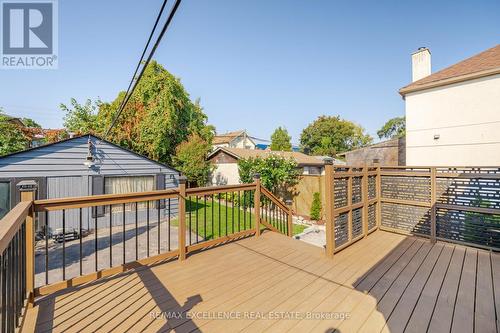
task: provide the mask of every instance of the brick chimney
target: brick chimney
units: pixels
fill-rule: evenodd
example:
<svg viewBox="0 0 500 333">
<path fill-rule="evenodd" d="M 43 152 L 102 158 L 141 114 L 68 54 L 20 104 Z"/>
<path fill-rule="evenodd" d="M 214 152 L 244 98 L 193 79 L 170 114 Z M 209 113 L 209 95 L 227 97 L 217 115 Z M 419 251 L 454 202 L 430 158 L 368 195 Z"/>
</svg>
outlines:
<svg viewBox="0 0 500 333">
<path fill-rule="evenodd" d="M 412 82 L 419 80 L 431 74 L 431 54 L 429 49 L 425 47 L 420 47 L 417 51 L 412 54 Z"/>
</svg>

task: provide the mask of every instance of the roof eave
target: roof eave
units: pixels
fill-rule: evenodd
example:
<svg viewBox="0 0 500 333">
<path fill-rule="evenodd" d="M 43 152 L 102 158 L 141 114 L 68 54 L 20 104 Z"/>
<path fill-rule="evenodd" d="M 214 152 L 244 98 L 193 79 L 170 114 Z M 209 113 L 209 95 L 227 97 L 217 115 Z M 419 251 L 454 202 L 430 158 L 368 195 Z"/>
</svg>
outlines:
<svg viewBox="0 0 500 333">
<path fill-rule="evenodd" d="M 404 98 L 407 94 L 414 92 L 425 90 L 438 87 L 445 86 L 466 81 L 477 79 L 484 77 L 500 74 L 500 67 L 495 68 L 477 72 L 459 76 L 437 81 L 431 82 L 424 84 L 415 86 L 411 86 L 404 87 L 399 90 L 399 94 Z"/>
</svg>

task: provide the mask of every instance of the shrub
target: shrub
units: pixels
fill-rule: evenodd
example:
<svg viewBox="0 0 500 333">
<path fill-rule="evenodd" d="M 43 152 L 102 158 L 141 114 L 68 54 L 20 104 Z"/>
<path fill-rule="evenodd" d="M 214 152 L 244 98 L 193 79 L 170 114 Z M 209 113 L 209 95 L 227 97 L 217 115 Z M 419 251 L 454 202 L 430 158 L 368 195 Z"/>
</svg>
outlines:
<svg viewBox="0 0 500 333">
<path fill-rule="evenodd" d="M 310 216 L 312 220 L 319 220 L 321 217 L 321 201 L 320 194 L 319 192 L 315 192 L 313 195 L 313 199 L 311 207 Z"/>
</svg>

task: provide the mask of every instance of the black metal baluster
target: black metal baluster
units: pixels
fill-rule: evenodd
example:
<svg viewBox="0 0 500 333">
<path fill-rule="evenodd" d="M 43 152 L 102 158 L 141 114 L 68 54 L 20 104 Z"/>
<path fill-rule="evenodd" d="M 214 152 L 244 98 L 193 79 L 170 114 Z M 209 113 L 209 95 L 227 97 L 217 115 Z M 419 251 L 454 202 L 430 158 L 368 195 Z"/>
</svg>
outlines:
<svg viewBox="0 0 500 333">
<path fill-rule="evenodd" d="M 171 215 L 171 200 L 169 197 L 168 202 L 168 238 L 168 251 L 171 251 Z"/>
<path fill-rule="evenodd" d="M 19 250 L 20 256 L 20 270 L 21 274 L 20 280 L 21 284 L 20 303 L 21 304 L 25 303 L 24 302 L 25 297 L 26 293 L 26 259 L 26 224 L 22 224 L 21 228 L 20 239 L 20 246 Z"/>
<path fill-rule="evenodd" d="M 82 208 L 79 208 L 79 275 L 83 275 L 83 271 L 82 262 L 83 257 L 82 238 L 83 238 L 82 233 L 82 222 L 83 218 L 82 213 Z"/>
<path fill-rule="evenodd" d="M 225 196 L 225 234 L 227 237 L 228 233 L 228 207 L 227 198 L 228 194 L 226 191 Z"/>
<path fill-rule="evenodd" d="M 199 221 L 198 214 L 199 197 L 197 194 L 196 199 L 196 203 L 195 207 L 196 211 L 195 221 L 196 225 L 195 227 L 196 231 L 196 243 L 200 242 L 199 241 L 199 229 L 198 225 Z"/>
<path fill-rule="evenodd" d="M 211 228 L 212 234 L 212 239 L 215 239 L 214 221 L 214 204 L 215 206 L 214 196 L 215 195 L 211 194 L 211 204 L 212 202 L 211 211 L 212 211 L 211 224 L 212 230 Z"/>
<path fill-rule="evenodd" d="M 241 194 L 239 190 L 238 193 L 238 231 L 241 231 Z"/>
<path fill-rule="evenodd" d="M 150 221 L 149 204 L 149 199 L 146 203 L 147 213 L 146 211 L 147 217 L 147 257 L 151 256 L 150 255 Z"/>
<path fill-rule="evenodd" d="M 160 230 L 161 228 L 161 209 L 160 211 L 161 200 L 158 200 L 157 207 L 157 254 L 160 254 L 161 250 L 160 246 L 161 238 Z"/>
<path fill-rule="evenodd" d="M 12 331 L 13 329 L 12 313 L 13 303 L 12 305 L 13 297 L 13 293 L 12 272 L 13 269 L 12 264 L 12 245 L 10 244 L 8 248 L 8 273 L 7 271 L 8 278 L 7 293 L 8 291 L 7 302 L 7 325 L 8 331 Z"/>
<path fill-rule="evenodd" d="M 95 243 L 94 241 L 95 247 L 95 271 L 98 271 L 98 228 L 97 224 L 98 220 L 97 213 L 97 209 L 98 207 L 96 205 L 96 212 L 94 220 L 95 226 Z M 63 212 L 64 214 L 64 211 Z"/>
<path fill-rule="evenodd" d="M 231 232 L 234 233 L 235 233 L 234 222 L 234 203 L 235 197 L 234 192 L 232 192 L 231 197 L 231 208 L 232 224 L 231 222 L 232 227 Z"/>
<path fill-rule="evenodd" d="M 221 235 L 221 193 L 219 193 L 218 196 L 218 237 L 222 236 Z"/>
<path fill-rule="evenodd" d="M 252 210 L 254 203 L 254 198 L 253 193 L 254 192 L 250 191 L 250 195 L 249 212 L 249 226 L 251 230 L 252 228 Z"/>
<path fill-rule="evenodd" d="M 109 240 L 110 244 L 109 246 L 110 262 L 109 266 L 110 268 L 113 267 L 112 252 L 113 239 L 112 238 L 112 205 L 109 205 Z"/>
<path fill-rule="evenodd" d="M 280 208 L 279 212 L 280 228 L 283 233 L 284 231 L 284 226 L 282 216 L 283 218 L 282 214 L 282 210 Z"/>
<path fill-rule="evenodd" d="M 122 246 L 123 264 L 125 264 L 126 260 L 126 246 L 125 242 L 126 238 L 125 226 L 126 214 L 125 207 L 125 203 L 123 203 L 122 206 L 122 216 L 123 220 L 122 238 Z"/>
<path fill-rule="evenodd" d="M 135 259 L 137 262 L 138 258 L 138 202 L 133 203 L 135 204 Z"/>
<path fill-rule="evenodd" d="M 204 195 L 204 239 L 205 241 L 207 237 L 206 233 L 207 225 L 206 220 L 207 222 L 206 216 L 207 218 L 207 197 L 208 196 Z"/>
<path fill-rule="evenodd" d="M 66 229 L 65 225 L 66 215 L 65 213 L 66 211 L 64 208 L 62 211 L 62 226 L 63 232 L 62 236 L 63 240 L 62 251 L 62 269 L 63 281 L 66 280 L 65 275 L 65 247 Z"/>
<path fill-rule="evenodd" d="M 47 210 L 45 213 L 45 284 L 48 285 L 48 281 L 49 263 L 48 242 L 49 240 L 49 213 Z"/>
<path fill-rule="evenodd" d="M 189 228 L 188 226 L 189 234 L 189 245 L 192 245 L 192 222 L 191 205 L 191 198 L 192 197 L 188 196 L 187 204 L 188 216 L 188 220 Z"/>
<path fill-rule="evenodd" d="M 1 304 L 0 309 L 0 316 L 1 320 L 0 322 L 1 326 L 0 327 L 0 331 L 5 331 L 6 329 L 6 308 L 7 310 L 6 301 L 7 296 L 6 279 L 6 269 L 7 263 L 6 252 L 4 251 L 0 256 L 0 281 L 1 287 L 0 292 L 1 290 L 0 300 Z"/>
<path fill-rule="evenodd" d="M 17 313 L 18 291 L 19 293 L 18 286 L 18 259 L 17 255 L 18 241 L 18 237 L 19 233 L 17 232 L 14 236 L 11 242 L 12 246 L 13 274 L 13 309 L 12 307 L 13 313 L 13 318 L 14 326 L 17 326 Z"/>
<path fill-rule="evenodd" d="M 247 192 L 243 191 L 243 214 L 244 226 L 244 230 L 246 230 L 247 229 L 246 224 L 246 193 Z"/>
</svg>

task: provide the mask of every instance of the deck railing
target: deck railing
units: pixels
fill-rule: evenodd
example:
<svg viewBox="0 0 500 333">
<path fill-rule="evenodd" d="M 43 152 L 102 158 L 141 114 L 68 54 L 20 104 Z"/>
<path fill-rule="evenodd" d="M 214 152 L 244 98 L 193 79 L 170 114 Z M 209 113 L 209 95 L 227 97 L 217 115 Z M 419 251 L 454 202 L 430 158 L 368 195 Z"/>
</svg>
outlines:
<svg viewBox="0 0 500 333">
<path fill-rule="evenodd" d="M 33 256 L 28 255 L 32 251 L 33 227 L 32 202 L 22 192 L 22 199 L 25 200 L 14 207 L 0 222 L 0 289 L 1 293 L 0 300 L 0 332 L 14 332 L 19 325 L 21 316 L 26 304 L 27 298 L 33 290 Z"/>
<path fill-rule="evenodd" d="M 28 186 L 22 194 L 23 201 L 8 213 L 0 222 L 0 246 L 1 332 L 11 332 L 18 326 L 21 314 L 26 305 L 32 304 L 35 297 L 156 262 L 177 259 L 184 260 L 188 254 L 251 235 L 259 235 L 262 227 L 291 236 L 291 209 L 263 187 L 257 177 L 254 183 L 213 187 L 186 188 L 185 178 L 181 177 L 178 188 L 158 191 L 40 200 L 33 201 L 34 185 Z"/>
<path fill-rule="evenodd" d="M 500 251 L 500 167 L 356 167 L 327 165 L 325 179 L 327 207 L 326 212 L 326 230 L 327 234 L 326 249 L 329 256 L 364 237 L 370 232 L 377 229 L 426 237 L 433 241 L 441 240 Z"/>
</svg>

